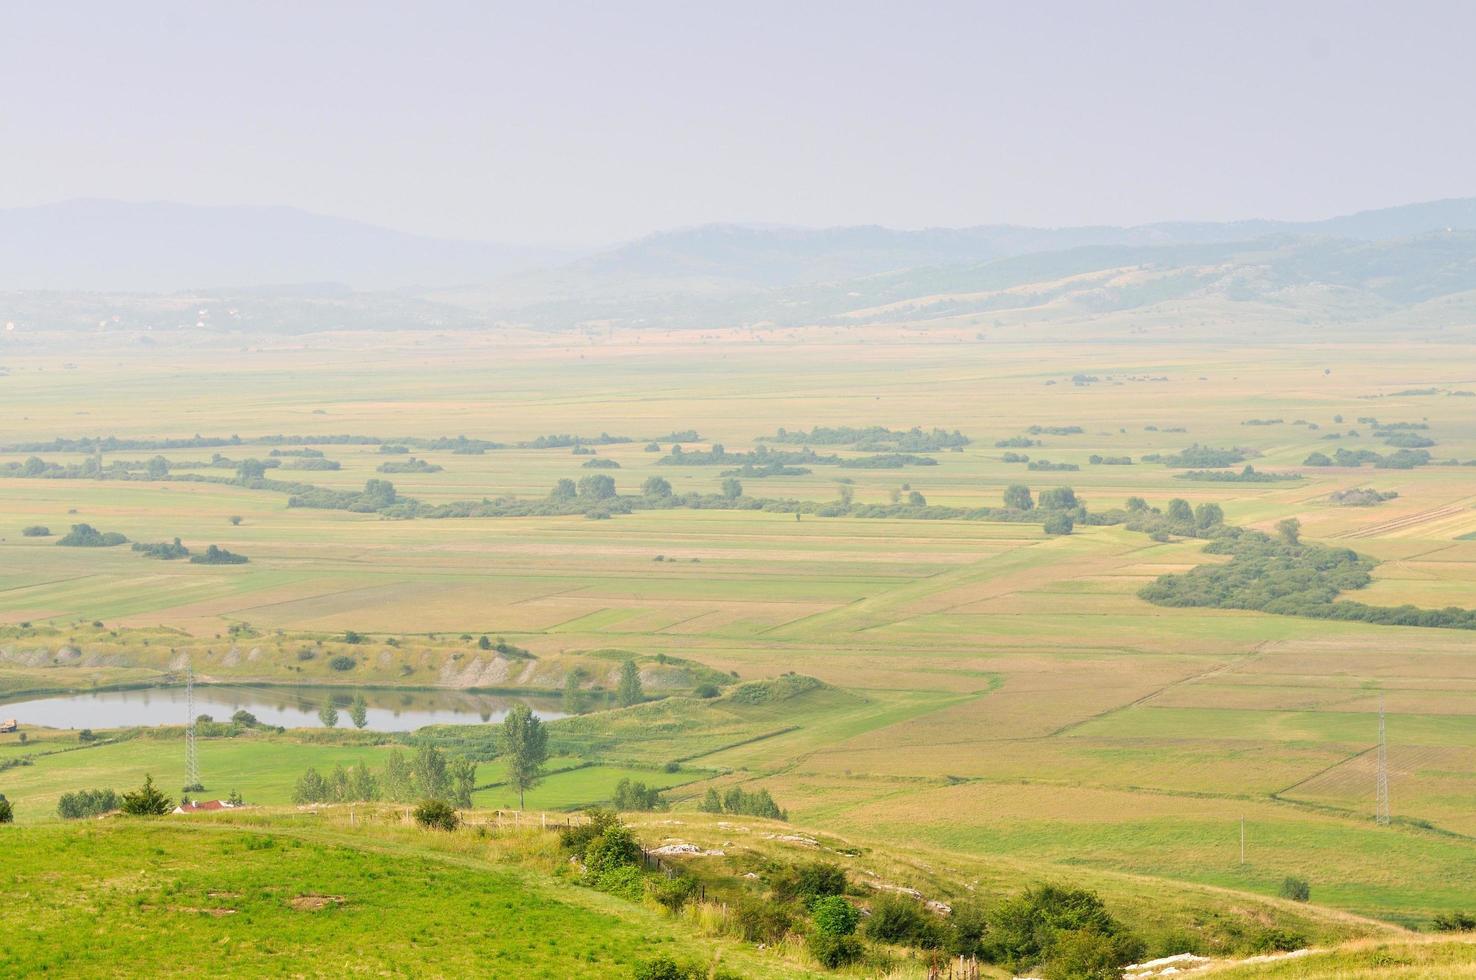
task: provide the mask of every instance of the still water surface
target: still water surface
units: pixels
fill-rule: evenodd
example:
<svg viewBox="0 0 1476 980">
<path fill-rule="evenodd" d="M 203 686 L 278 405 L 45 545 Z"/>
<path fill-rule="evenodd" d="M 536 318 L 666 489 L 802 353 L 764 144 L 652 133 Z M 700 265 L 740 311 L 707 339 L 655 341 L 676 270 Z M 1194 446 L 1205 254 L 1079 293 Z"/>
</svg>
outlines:
<svg viewBox="0 0 1476 980">
<path fill-rule="evenodd" d="M 340 712 L 339 727 L 353 727 L 346 711 L 355 694 L 363 694 L 368 706 L 367 730 L 406 731 L 432 724 L 470 724 L 500 722 L 514 703 L 521 700 L 543 719 L 563 718 L 557 699 L 522 698 L 458 691 L 423 691 L 343 688 L 339 687 L 196 686 L 194 690 L 194 714 L 208 714 L 216 721 L 226 722 L 237 709 L 251 712 L 262 724 L 296 727 L 321 727 L 317 712 L 330 699 Z M 21 725 L 72 729 L 184 724 L 187 719 L 186 691 L 181 686 L 84 693 L 0 704 L 0 719 L 15 718 Z"/>
</svg>

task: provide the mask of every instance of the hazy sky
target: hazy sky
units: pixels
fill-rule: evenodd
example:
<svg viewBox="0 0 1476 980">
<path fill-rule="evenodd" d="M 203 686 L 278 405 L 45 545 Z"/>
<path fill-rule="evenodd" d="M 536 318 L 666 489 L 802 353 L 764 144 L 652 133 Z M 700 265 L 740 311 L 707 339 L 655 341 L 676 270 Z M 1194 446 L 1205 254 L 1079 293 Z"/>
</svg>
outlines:
<svg viewBox="0 0 1476 980">
<path fill-rule="evenodd" d="M 1239 217 L 1307 218 L 1438 197 L 1476 195 L 1475 4 L 1392 2 L 891 2 L 651 2 L 157 3 L 6 3 L 0 26 L 0 207 L 87 196 L 208 203 L 288 204 L 429 234 L 511 241 L 598 243 L 708 221 L 917 226 L 1007 222 L 1048 225 Z"/>
</svg>

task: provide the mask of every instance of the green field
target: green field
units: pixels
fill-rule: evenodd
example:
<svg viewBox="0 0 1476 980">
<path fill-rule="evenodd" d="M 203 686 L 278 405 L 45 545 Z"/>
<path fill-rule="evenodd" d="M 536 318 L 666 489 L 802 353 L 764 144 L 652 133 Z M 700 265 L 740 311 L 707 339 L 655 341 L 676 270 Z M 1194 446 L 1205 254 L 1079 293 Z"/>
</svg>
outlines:
<svg viewBox="0 0 1476 980">
<path fill-rule="evenodd" d="M 766 787 L 800 827 L 929 845 L 942 853 L 1272 895 L 1287 874 L 1307 878 L 1315 905 L 1413 928 L 1470 903 L 1476 888 L 1476 678 L 1469 632 L 1151 605 L 1136 596 L 1141 585 L 1204 562 L 1203 542 L 1095 525 L 1048 537 L 1037 523 L 816 516 L 761 510 L 645 510 L 614 516 L 385 520 L 378 514 L 288 507 L 283 493 L 206 483 L 0 478 L 0 690 L 74 689 L 175 679 L 186 655 L 201 679 L 556 691 L 575 665 L 606 691 L 623 656 L 638 657 L 657 703 L 555 723 L 557 745 L 571 765 L 528 796 L 530 809 L 560 811 L 609 799 L 622 776 L 665 787 L 680 814 L 712 786 Z M 413 450 L 442 471 L 389 476 L 401 493 L 429 503 L 545 495 L 558 479 L 606 472 L 626 495 L 662 475 L 680 492 L 718 493 L 721 467 L 659 465 L 646 440 L 688 427 L 735 453 L 778 430 L 845 425 L 960 429 L 974 441 L 931 465 L 881 470 L 812 466 L 810 475 L 742 480 L 747 496 L 882 504 L 916 489 L 934 506 L 997 507 L 1005 485 L 1070 486 L 1098 513 L 1136 495 L 1161 508 L 1173 497 L 1222 504 L 1228 522 L 1265 530 L 1296 516 L 1305 539 L 1352 548 L 1379 562 L 1359 602 L 1476 607 L 1476 467 L 1431 465 L 1406 470 L 1302 466 L 1312 451 L 1389 450 L 1362 418 L 1427 425 L 1436 459 L 1476 460 L 1476 421 L 1467 398 L 1394 392 L 1467 388 L 1474 350 L 1453 344 L 1281 346 L 964 342 L 962 335 L 870 328 L 847 332 L 519 336 L 501 341 L 386 335 L 329 349 L 292 350 L 254 343 L 240 352 L 103 350 L 66 357 L 15 351 L 1 384 L 20 411 L 0 417 L 0 445 L 107 434 L 130 438 L 333 433 L 526 441 L 548 432 L 632 436 L 587 458 L 563 449 L 495 449 L 479 455 Z M 92 785 L 131 786 L 150 771 L 175 788 L 184 775 L 181 741 L 144 738 L 44 756 L 0 773 L 25 834 L 43 835 L 60 792 Z M 385 747 L 283 738 L 206 739 L 200 749 L 211 792 L 237 789 L 257 803 L 284 804 L 301 769 L 375 758 Z M 81 520 L 136 540 L 224 546 L 251 563 L 216 567 L 148 560 L 123 548 L 65 548 L 19 532 L 36 523 L 60 533 Z M 1140 457 L 1197 445 L 1249 449 L 1256 470 L 1301 472 L 1305 479 L 1274 483 L 1195 482 Z M 830 686 L 769 705 L 687 697 L 704 668 L 750 681 L 797 671 Z M 319 445 L 342 469 L 281 474 L 327 488 L 358 489 L 389 458 L 372 445 Z M 1037 426 L 1081 426 L 1021 452 L 1081 467 L 1075 472 L 1029 472 L 994 445 Z M 1388 733 L 1392 826 L 1373 822 L 1380 697 Z M 478 807 L 512 806 L 494 760 L 482 762 Z M 1334 506 L 1328 494 L 1360 486 L 1399 495 L 1373 507 Z M 170 459 L 265 456 L 269 446 L 165 450 Z M 483 633 L 527 649 L 536 660 L 506 662 L 476 647 Z M 0 736 L 0 760 L 46 743 Z M 351 679 L 326 666 L 339 651 L 359 658 Z M 1132 455 L 1133 465 L 1092 465 L 1091 455 Z M 36 452 L 51 463 L 82 463 L 81 453 Z M 586 458 L 616 460 L 620 469 L 583 470 Z M 1250 839 L 1246 863 L 1238 859 L 1242 817 Z M 118 449 L 104 461 L 154 455 Z"/>
<path fill-rule="evenodd" d="M 438 843 L 386 823 L 367 833 L 321 826 L 319 821 L 275 821 L 257 827 L 207 823 L 184 828 L 147 822 L 89 827 L 77 833 L 58 826 L 16 829 L 6 846 L 25 849 L 27 864 L 6 868 L 10 887 L 30 894 L 23 924 L 13 919 L 0 938 L 0 962 L 10 975 L 114 975 L 168 961 L 190 972 L 256 975 L 390 974 L 547 976 L 618 971 L 661 952 L 709 961 L 714 953 L 653 912 L 574 887 L 510 862 L 494 848 Z M 752 977 L 804 975 L 799 967 L 780 970 L 738 947 L 717 952 Z"/>
</svg>

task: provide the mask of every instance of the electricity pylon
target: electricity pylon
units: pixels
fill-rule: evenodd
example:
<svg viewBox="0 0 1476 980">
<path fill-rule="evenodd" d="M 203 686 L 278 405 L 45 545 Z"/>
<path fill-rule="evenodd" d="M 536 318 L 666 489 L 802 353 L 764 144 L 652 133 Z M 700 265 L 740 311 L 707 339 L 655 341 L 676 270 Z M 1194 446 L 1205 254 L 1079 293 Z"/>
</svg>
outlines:
<svg viewBox="0 0 1476 980">
<path fill-rule="evenodd" d="M 196 747 L 196 717 L 193 698 L 193 674 L 192 667 L 187 667 L 187 708 L 186 749 L 187 787 L 192 790 L 201 784 Z"/>
<path fill-rule="evenodd" d="M 1379 705 L 1378 741 L 1377 756 L 1376 822 L 1379 825 L 1388 825 L 1391 820 L 1388 782 L 1387 740 L 1383 697 L 1381 693 Z"/>
</svg>

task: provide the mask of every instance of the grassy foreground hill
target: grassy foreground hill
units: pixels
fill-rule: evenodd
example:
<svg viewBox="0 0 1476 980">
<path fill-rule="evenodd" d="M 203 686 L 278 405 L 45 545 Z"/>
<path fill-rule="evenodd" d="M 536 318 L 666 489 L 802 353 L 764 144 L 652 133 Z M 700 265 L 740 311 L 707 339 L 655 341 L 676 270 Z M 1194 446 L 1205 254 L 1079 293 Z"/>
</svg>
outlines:
<svg viewBox="0 0 1476 980">
<path fill-rule="evenodd" d="M 490 842 L 471 833 L 443 834 L 400 825 L 398 812 L 366 827 L 366 814 L 320 818 L 313 814 L 253 812 L 219 820 L 172 817 L 9 828 L 0 839 L 0 862 L 9 891 L 25 900 L 6 903 L 0 963 L 7 975 L 146 975 L 170 967 L 191 975 L 627 976 L 633 964 L 664 953 L 707 961 L 713 943 L 688 935 L 650 909 L 562 882 L 549 872 L 561 862 L 553 836 L 505 836 Z M 773 963 L 733 944 L 719 944 L 715 952 L 748 977 L 804 976 L 807 970 Z"/>
<path fill-rule="evenodd" d="M 1287 935 L 1319 947 L 1359 946 L 1258 965 L 1285 976 L 1341 975 L 1342 965 L 1407 963 L 1407 976 L 1458 975 L 1476 968 L 1476 946 L 1460 942 L 1431 944 L 1397 927 L 1327 910 L 1218 889 L 1172 885 L 1131 876 L 1023 866 L 839 838 L 753 818 L 726 820 L 702 814 L 632 815 L 632 829 L 646 849 L 664 848 L 666 866 L 698 883 L 693 899 L 673 915 L 651 898 L 586 888 L 556 833 L 526 821 L 516 830 L 490 812 L 473 810 L 453 833 L 419 828 L 401 806 L 311 808 L 258 808 L 190 817 L 122 818 L 0 828 L 0 876 L 13 900 L 0 905 L 0 968 L 8 975 L 139 976 L 168 966 L 188 974 L 227 976 L 419 975 L 423 976 L 638 977 L 643 965 L 668 959 L 694 976 L 801 977 L 827 975 L 797 935 L 765 944 L 743 941 L 732 921 L 748 894 L 762 895 L 791 869 L 822 862 L 845 870 L 847 900 L 873 911 L 898 894 L 918 895 L 959 908 L 972 901 L 988 905 L 1040 876 L 1062 874 L 1101 893 L 1113 915 L 1146 941 L 1151 956 L 1173 951 L 1195 930 L 1240 936 L 1239 953 L 1249 954 L 1265 936 Z M 840 970 L 839 975 L 921 978 L 942 957 L 900 944 L 873 942 L 864 961 Z M 1315 961 L 1329 964 L 1329 972 L 1305 972 Z M 1009 976 L 986 965 L 984 976 Z"/>
</svg>

